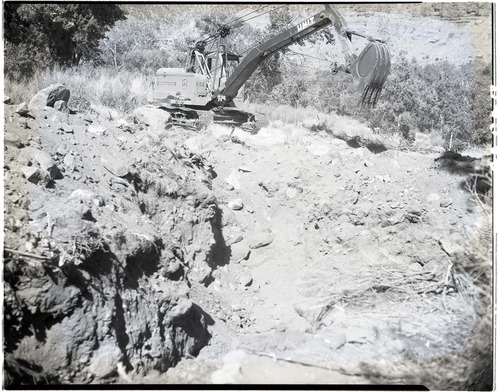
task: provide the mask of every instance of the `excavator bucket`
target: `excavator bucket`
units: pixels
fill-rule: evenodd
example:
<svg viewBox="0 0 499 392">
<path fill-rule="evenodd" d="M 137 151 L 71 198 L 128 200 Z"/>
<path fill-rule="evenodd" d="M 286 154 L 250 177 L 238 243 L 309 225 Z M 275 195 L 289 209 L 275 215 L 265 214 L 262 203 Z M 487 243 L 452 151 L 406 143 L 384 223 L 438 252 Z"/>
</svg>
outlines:
<svg viewBox="0 0 499 392">
<path fill-rule="evenodd" d="M 359 80 L 359 85 L 363 90 L 360 103 L 369 107 L 374 107 L 378 99 L 385 82 L 389 74 L 391 65 L 389 52 L 386 44 L 376 41 L 370 41 L 352 65 L 350 69 L 353 76 Z"/>
</svg>

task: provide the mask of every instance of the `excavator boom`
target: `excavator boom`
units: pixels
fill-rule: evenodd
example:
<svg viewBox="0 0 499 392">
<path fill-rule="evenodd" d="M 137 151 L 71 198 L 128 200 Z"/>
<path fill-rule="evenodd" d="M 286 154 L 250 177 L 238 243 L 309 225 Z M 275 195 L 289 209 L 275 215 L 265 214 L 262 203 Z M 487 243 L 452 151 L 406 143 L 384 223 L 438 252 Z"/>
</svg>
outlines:
<svg viewBox="0 0 499 392">
<path fill-rule="evenodd" d="M 215 105 L 223 105 L 237 96 L 239 90 L 263 61 L 276 52 L 328 26 L 332 25 L 340 39 L 339 39 L 345 59 L 345 68 L 348 73 L 352 73 L 364 90 L 361 103 L 374 106 L 389 73 L 390 67 L 390 58 L 388 50 L 384 42 L 349 30 L 343 17 L 329 5 L 325 5 L 325 10 L 282 32 L 274 37 L 252 49 L 221 87 L 213 95 L 213 101 Z M 371 42 L 357 58 L 353 53 L 351 42 L 352 35 L 362 36 Z"/>
<path fill-rule="evenodd" d="M 325 17 L 324 13 L 320 13 L 312 17 L 289 29 L 284 31 L 276 36 L 252 49 L 237 68 L 228 79 L 219 94 L 230 99 L 234 98 L 242 86 L 249 78 L 261 63 L 274 53 L 294 43 L 300 39 L 307 37 L 331 23 L 329 19 Z"/>
</svg>

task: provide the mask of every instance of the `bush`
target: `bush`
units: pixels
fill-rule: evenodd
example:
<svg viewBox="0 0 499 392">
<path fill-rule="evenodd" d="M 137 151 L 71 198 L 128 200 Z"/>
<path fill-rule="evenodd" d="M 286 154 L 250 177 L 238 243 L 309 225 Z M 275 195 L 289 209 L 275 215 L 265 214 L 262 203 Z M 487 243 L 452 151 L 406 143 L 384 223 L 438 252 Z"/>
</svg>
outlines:
<svg viewBox="0 0 499 392">
<path fill-rule="evenodd" d="M 282 83 L 275 87 L 271 94 L 253 91 L 253 97 L 257 97 L 270 104 L 288 104 L 294 106 L 313 106 L 326 113 L 333 111 L 341 115 L 349 115 L 367 124 L 374 132 L 389 135 L 397 135 L 411 142 L 417 132 L 428 134 L 448 148 L 459 150 L 475 145 L 484 145 L 492 143 L 489 130 L 490 120 L 490 97 L 489 90 L 491 70 L 489 64 L 468 64 L 457 66 L 445 62 L 423 66 L 414 61 L 403 60 L 392 66 L 391 72 L 376 108 L 365 108 L 359 106 L 360 91 L 355 87 L 352 76 L 345 74 L 332 75 L 328 72 L 320 71 L 313 77 L 289 71 L 282 77 Z M 254 91 L 268 86 L 252 85 Z"/>
<path fill-rule="evenodd" d="M 92 59 L 95 55 L 99 41 L 107 30 L 117 21 L 125 18 L 124 11 L 117 5 L 97 4 L 15 4 L 10 3 L 4 6 L 4 35 L 7 43 L 6 50 L 5 73 L 11 78 L 19 80 L 32 76 L 36 68 L 42 68 L 55 64 L 70 66 L 78 65 L 82 60 Z"/>
</svg>

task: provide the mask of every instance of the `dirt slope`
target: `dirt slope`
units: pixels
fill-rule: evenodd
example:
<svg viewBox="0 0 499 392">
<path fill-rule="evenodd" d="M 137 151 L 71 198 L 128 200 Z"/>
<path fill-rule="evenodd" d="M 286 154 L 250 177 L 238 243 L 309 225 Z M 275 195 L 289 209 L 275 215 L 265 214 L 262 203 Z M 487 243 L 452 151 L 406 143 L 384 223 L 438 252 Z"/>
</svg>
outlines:
<svg viewBox="0 0 499 392">
<path fill-rule="evenodd" d="M 352 383 L 365 382 L 358 367 L 360 363 L 387 364 L 406 358 L 424 358 L 463 350 L 469 342 L 475 318 L 474 290 L 468 277 L 452 266 L 452 261 L 480 225 L 480 214 L 462 183 L 480 162 L 472 159 L 443 159 L 431 150 L 403 153 L 369 141 L 369 129 L 353 120 L 345 121 L 342 140 L 306 127 L 274 123 L 254 134 L 213 125 L 199 132 L 170 126 L 168 114 L 158 109 L 141 108 L 125 118 L 113 119 L 94 113 L 84 114 L 29 104 L 28 108 L 5 104 L 5 342 L 7 382 L 16 383 L 162 382 L 247 383 Z"/>
<path fill-rule="evenodd" d="M 387 151 L 375 154 L 363 146 L 350 147 L 348 142 L 332 138 L 326 134 L 314 134 L 304 128 L 278 125 L 261 130 L 257 136 L 236 131 L 230 139 L 230 130 L 214 126 L 206 133 L 187 140 L 184 145 L 211 161 L 217 176 L 213 181 L 213 189 L 225 217 L 222 221 L 223 232 L 231 251 L 230 262 L 213 273 L 215 280 L 207 289 L 214 298 L 207 301 L 204 292 L 192 296 L 212 308 L 208 312 L 214 319 L 213 338 L 196 361 L 209 369 L 226 354 L 225 367 L 203 379 L 193 378 L 190 371 L 173 369 L 167 373 L 167 380 L 197 382 L 363 382 L 353 371 L 325 372 L 319 367 L 354 367 L 360 363 L 389 363 L 409 357 L 424 357 L 463 350 L 470 336 L 474 318 L 472 289 L 466 277 L 452 271 L 452 258 L 480 224 L 479 216 L 462 185 L 464 177 L 449 173 L 434 153 Z M 298 364 L 270 360 L 267 356 L 320 366 L 297 374 Z M 254 367 L 268 368 L 266 372 L 255 371 Z"/>
</svg>

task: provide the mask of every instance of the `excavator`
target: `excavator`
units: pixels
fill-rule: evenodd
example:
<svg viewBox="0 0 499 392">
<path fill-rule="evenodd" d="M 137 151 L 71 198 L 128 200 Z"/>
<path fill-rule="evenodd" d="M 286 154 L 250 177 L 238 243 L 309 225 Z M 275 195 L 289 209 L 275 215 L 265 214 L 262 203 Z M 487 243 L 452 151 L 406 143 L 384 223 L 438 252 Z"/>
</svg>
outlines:
<svg viewBox="0 0 499 392">
<path fill-rule="evenodd" d="M 221 26 L 215 35 L 197 42 L 191 50 L 186 68 L 159 68 L 152 83 L 152 94 L 148 96 L 148 101 L 169 112 L 174 123 L 194 127 L 211 122 L 215 122 L 257 131 L 261 124 L 255 115 L 237 108 L 235 102 L 241 99 L 241 90 L 245 83 L 260 65 L 273 54 L 329 26 L 333 27 L 339 39 L 345 62 L 336 69 L 350 73 L 358 83 L 361 94 L 360 103 L 371 107 L 375 106 L 390 71 L 390 56 L 386 42 L 350 30 L 341 14 L 327 3 L 323 11 L 283 31 L 255 47 L 241 60 L 241 56 L 227 50 L 225 39 L 230 33 L 230 28 L 225 25 Z M 365 39 L 369 42 L 358 57 L 353 53 L 351 41 L 354 35 Z M 207 50 L 207 43 L 212 41 L 211 50 Z"/>
</svg>

